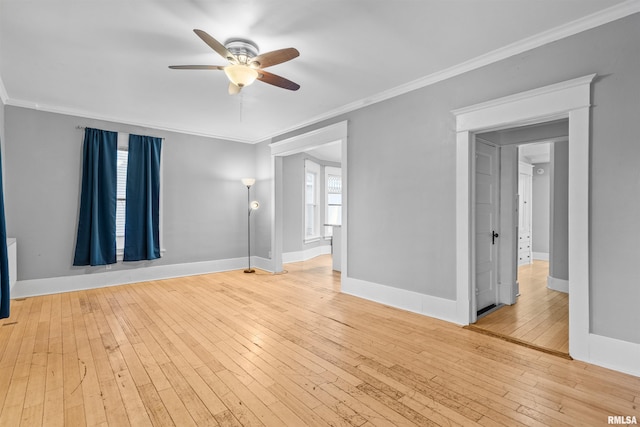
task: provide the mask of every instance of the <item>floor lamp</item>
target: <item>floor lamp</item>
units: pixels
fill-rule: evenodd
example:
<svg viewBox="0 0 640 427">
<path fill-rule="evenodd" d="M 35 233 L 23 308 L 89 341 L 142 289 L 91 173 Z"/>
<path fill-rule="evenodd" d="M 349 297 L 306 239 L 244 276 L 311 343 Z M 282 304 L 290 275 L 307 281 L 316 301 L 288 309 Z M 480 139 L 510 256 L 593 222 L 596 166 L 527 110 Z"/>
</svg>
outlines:
<svg viewBox="0 0 640 427">
<path fill-rule="evenodd" d="M 256 201 L 250 201 L 250 188 L 255 182 L 255 178 L 243 178 L 241 181 L 247 188 L 248 218 L 247 222 L 248 236 L 248 246 L 247 244 L 248 252 L 248 268 L 244 270 L 244 273 L 255 273 L 255 270 L 251 268 L 251 261 L 250 263 L 251 252 L 250 248 L 251 246 L 250 223 L 250 217 L 253 210 L 257 210 L 259 207 L 259 203 Z"/>
</svg>

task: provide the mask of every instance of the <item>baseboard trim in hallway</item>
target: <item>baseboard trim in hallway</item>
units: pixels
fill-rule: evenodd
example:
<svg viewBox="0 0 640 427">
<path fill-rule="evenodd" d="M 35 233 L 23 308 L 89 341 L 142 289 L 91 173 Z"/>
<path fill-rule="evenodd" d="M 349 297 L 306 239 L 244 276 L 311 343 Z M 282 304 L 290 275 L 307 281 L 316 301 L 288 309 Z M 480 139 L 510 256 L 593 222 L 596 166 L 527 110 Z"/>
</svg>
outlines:
<svg viewBox="0 0 640 427">
<path fill-rule="evenodd" d="M 573 360 L 573 358 L 568 354 L 560 351 L 547 348 L 536 345 L 531 343 L 496 332 L 484 329 L 474 325 L 467 325 L 462 328 L 500 339 L 509 342 L 522 346 L 543 352 L 552 355 L 563 358 L 569 360 Z"/>
</svg>

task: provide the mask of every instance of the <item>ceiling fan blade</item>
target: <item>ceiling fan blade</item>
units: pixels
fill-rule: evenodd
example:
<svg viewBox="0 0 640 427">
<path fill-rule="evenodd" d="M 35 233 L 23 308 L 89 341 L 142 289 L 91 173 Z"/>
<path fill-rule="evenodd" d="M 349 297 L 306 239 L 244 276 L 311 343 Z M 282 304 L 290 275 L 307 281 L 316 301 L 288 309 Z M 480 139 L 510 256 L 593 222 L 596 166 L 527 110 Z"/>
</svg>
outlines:
<svg viewBox="0 0 640 427">
<path fill-rule="evenodd" d="M 290 60 L 295 58 L 299 56 L 299 51 L 294 48 L 287 48 L 268 52 L 259 55 L 251 59 L 251 63 L 249 63 L 257 68 L 264 68 L 279 64 Z"/>
<path fill-rule="evenodd" d="M 299 89 L 300 85 L 282 77 L 262 70 L 257 70 L 259 74 L 257 78 L 259 80 L 272 85 L 290 90 L 295 91 Z"/>
<path fill-rule="evenodd" d="M 174 65 L 168 67 L 171 69 L 194 70 L 223 70 L 224 68 L 223 66 L 207 65 Z"/>
<path fill-rule="evenodd" d="M 241 93 L 240 92 L 242 88 L 236 85 L 232 82 L 230 82 L 228 87 L 228 91 L 229 95 L 237 95 L 235 94 Z"/>
<path fill-rule="evenodd" d="M 207 33 L 204 31 L 197 29 L 192 30 L 208 45 L 221 56 L 229 61 L 235 63 L 239 63 L 238 58 L 234 55 L 223 45 Z"/>
</svg>

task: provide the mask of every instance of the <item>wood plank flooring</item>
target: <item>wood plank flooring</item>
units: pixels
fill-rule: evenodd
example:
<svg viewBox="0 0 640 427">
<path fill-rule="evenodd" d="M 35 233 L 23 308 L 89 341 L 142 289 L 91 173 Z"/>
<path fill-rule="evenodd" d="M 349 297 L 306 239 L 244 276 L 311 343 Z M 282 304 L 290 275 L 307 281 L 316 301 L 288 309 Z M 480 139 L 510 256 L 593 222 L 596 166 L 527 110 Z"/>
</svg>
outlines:
<svg viewBox="0 0 640 427">
<path fill-rule="evenodd" d="M 509 337 L 527 344 L 567 355 L 569 347 L 568 326 L 568 294 L 548 289 L 547 282 L 549 267 L 548 261 L 534 260 L 533 264 L 520 266 L 518 270 L 518 279 L 520 286 L 520 294 L 516 304 L 502 307 L 495 311 L 479 319 L 474 326 L 501 336 Z"/>
<path fill-rule="evenodd" d="M 469 331 L 458 326 L 339 293 L 339 276 L 331 271 L 327 256 L 312 261 L 287 265 L 288 274 L 274 275 L 261 271 L 251 275 L 237 271 L 150 282 L 12 301 L 12 317 L 0 321 L 0 426 L 326 426 L 427 426 L 431 425 L 532 426 L 606 425 L 608 415 L 640 416 L 640 379 L 580 362 L 566 360 Z"/>
</svg>

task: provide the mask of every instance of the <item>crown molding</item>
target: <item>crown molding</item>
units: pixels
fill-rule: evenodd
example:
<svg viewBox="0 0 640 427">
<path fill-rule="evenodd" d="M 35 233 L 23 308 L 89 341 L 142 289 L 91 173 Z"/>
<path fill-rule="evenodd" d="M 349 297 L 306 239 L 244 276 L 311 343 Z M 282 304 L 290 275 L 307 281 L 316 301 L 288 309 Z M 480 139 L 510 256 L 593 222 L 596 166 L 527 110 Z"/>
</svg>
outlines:
<svg viewBox="0 0 640 427">
<path fill-rule="evenodd" d="M 235 138 L 227 136 L 195 131 L 187 129 L 168 127 L 158 123 L 128 120 L 120 117 L 102 115 L 83 110 L 69 108 L 36 103 L 30 101 L 8 98 L 4 105 L 14 106 L 53 113 L 67 115 L 84 118 L 112 122 L 132 126 L 148 128 L 156 130 L 185 134 L 236 142 L 253 144 L 262 141 L 263 139 L 254 140 Z"/>
<path fill-rule="evenodd" d="M 628 0 L 621 3 L 521 40 L 476 57 L 461 63 L 369 97 L 347 104 L 277 133 L 267 136 L 264 140 L 303 128 L 340 115 L 414 91 L 500 61 L 527 51 L 600 26 L 636 13 L 640 12 L 640 0 Z"/>
<path fill-rule="evenodd" d="M 24 100 L 10 99 L 0 77 L 0 99 L 5 105 L 9 105 L 62 114 L 156 129 L 166 131 L 244 143 L 253 144 L 268 141 L 275 137 L 372 105 L 434 84 L 547 44 L 600 26 L 636 13 L 640 12 L 640 0 L 628 0 L 621 3 L 508 45 L 453 66 L 379 93 L 342 106 L 311 118 L 307 120 L 256 139 L 237 138 L 186 129 L 168 127 L 159 123 L 130 121 L 119 117 L 105 116 L 86 111 L 50 105 L 44 105 Z"/>
</svg>

